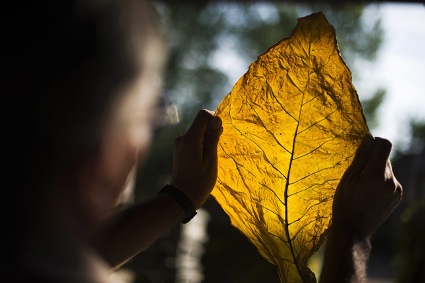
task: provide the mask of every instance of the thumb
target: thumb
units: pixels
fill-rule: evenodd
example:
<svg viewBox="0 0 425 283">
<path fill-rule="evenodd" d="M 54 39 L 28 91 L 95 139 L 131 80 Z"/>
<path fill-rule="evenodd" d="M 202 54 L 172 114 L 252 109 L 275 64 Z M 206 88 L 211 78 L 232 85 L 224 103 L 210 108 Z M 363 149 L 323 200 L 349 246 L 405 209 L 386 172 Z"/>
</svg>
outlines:
<svg viewBox="0 0 425 283">
<path fill-rule="evenodd" d="M 372 135 L 368 134 L 366 134 L 357 150 L 356 151 L 354 158 L 347 171 L 349 175 L 347 178 L 351 181 L 359 175 L 360 175 L 366 166 L 372 154 L 375 143 L 375 141 Z"/>
<path fill-rule="evenodd" d="M 222 126 L 222 122 L 220 118 L 217 116 L 213 116 L 208 122 L 206 130 L 204 136 L 204 159 L 208 159 L 212 160 L 216 158 L 217 154 L 217 146 L 218 142 L 223 130 Z"/>
<path fill-rule="evenodd" d="M 382 138 L 376 137 L 375 140 L 375 145 L 371 154 L 371 157 L 368 164 L 367 164 L 365 169 L 370 172 L 373 173 L 382 174 L 380 173 L 386 172 L 385 171 L 392 147 L 392 146 L 391 142 L 387 140 Z"/>
</svg>

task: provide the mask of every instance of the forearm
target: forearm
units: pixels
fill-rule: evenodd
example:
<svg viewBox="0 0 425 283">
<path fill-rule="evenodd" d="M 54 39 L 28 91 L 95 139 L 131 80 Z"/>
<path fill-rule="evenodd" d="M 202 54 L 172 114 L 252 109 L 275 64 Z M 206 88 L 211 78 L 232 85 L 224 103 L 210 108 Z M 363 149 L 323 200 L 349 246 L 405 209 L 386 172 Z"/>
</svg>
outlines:
<svg viewBox="0 0 425 283">
<path fill-rule="evenodd" d="M 339 228 L 332 228 L 326 245 L 324 262 L 320 279 L 320 283 L 343 282 L 367 282 L 367 264 L 371 249 L 370 238 L 363 236 L 360 237 L 346 230 Z"/>
<path fill-rule="evenodd" d="M 129 259 L 147 247 L 163 233 L 177 224 L 193 216 L 193 209 L 201 207 L 214 187 L 217 176 L 217 146 L 222 130 L 221 119 L 206 110 L 200 110 L 186 134 L 176 139 L 174 145 L 173 170 L 172 185 L 176 186 L 184 196 L 170 191 L 148 203 L 135 206 L 123 212 L 93 241 L 94 246 L 110 265 L 115 268 L 120 266 Z"/>
<path fill-rule="evenodd" d="M 122 212 L 114 218 L 108 226 L 93 240 L 93 245 L 108 263 L 115 269 L 119 267 L 131 258 L 146 248 L 162 234 L 180 222 L 185 217 L 185 213 L 175 201 L 167 196 L 158 197 L 149 202 L 134 206 Z"/>
</svg>

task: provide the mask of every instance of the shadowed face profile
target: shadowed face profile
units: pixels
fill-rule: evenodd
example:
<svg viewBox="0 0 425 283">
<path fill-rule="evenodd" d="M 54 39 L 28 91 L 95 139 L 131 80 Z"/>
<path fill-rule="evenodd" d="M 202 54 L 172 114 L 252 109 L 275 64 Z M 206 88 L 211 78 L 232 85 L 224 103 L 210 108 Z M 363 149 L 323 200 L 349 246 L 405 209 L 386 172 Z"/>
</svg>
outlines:
<svg viewBox="0 0 425 283">
<path fill-rule="evenodd" d="M 9 201 L 11 205 L 3 208 L 6 215 L 12 206 L 17 218 L 10 222 L 8 239 L 18 242 L 35 231 L 52 229 L 79 237 L 90 237 L 112 212 L 123 190 L 131 187 L 132 175 L 139 158 L 144 156 L 149 144 L 152 121 L 157 109 L 165 51 L 164 43 L 160 31 L 158 18 L 152 7 L 145 1 L 44 1 L 40 3 L 25 1 L 16 4 L 2 20 L 3 27 L 8 27 L 4 34 L 7 59 L 4 66 L 8 71 L 2 80 L 2 93 L 8 93 L 2 105 L 2 119 L 5 123 L 3 155 L 8 168 L 2 172 L 2 190 Z M 16 221 L 22 225 L 16 226 Z"/>
</svg>

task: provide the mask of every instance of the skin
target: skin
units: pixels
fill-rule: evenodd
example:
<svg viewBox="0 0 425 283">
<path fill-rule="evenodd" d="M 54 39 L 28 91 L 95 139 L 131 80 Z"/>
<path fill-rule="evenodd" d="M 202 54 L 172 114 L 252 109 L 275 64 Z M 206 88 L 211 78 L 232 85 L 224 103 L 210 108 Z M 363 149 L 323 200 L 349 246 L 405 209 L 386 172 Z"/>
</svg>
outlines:
<svg viewBox="0 0 425 283">
<path fill-rule="evenodd" d="M 41 219 L 33 236 L 34 242 L 44 243 L 46 238 L 60 238 L 66 241 L 76 243 L 84 250 L 88 247 L 95 249 L 100 256 L 108 263 L 112 272 L 141 251 L 145 249 L 162 234 L 181 222 L 186 216 L 182 208 L 171 198 L 167 196 L 157 197 L 145 203 L 139 203 L 116 214 L 117 201 L 133 179 L 135 168 L 148 152 L 152 130 L 152 121 L 155 117 L 159 88 L 154 83 L 156 74 L 145 71 L 122 93 L 122 97 L 113 110 L 95 154 L 87 156 L 74 166 L 67 168 L 56 188 L 45 202 Z M 212 111 L 200 110 L 188 132 L 175 140 L 172 184 L 179 188 L 193 203 L 196 208 L 201 208 L 214 187 L 217 176 L 217 145 L 222 132 L 221 119 L 213 115 Z M 87 272 L 88 277 L 93 275 Z"/>
<path fill-rule="evenodd" d="M 214 186 L 217 178 L 217 146 L 220 136 L 223 131 L 220 118 L 216 116 L 212 116 L 213 112 L 201 110 L 196 117 L 192 125 L 185 135 L 176 139 L 174 145 L 174 156 L 172 184 L 179 188 L 192 200 L 195 208 L 199 208 L 203 205 Z"/>
<path fill-rule="evenodd" d="M 394 176 L 389 158 L 392 145 L 388 140 L 367 135 L 362 142 L 351 165 L 344 174 L 336 191 L 333 206 L 333 219 L 325 252 L 325 257 L 320 282 L 367 282 L 367 263 L 371 249 L 370 239 L 373 233 L 388 217 L 401 201 L 403 189 Z"/>
<path fill-rule="evenodd" d="M 167 196 L 160 196 L 146 203 L 139 204 L 114 216 L 94 239 L 93 244 L 107 262 L 115 269 L 139 252 L 145 249 L 163 233 L 177 224 L 186 217 L 184 211 L 174 200 Z M 219 117 L 213 116 L 212 112 L 205 110 L 200 110 L 187 133 L 175 140 L 172 184 L 177 187 L 190 198 L 196 208 L 200 208 L 206 200 L 214 187 L 217 176 L 217 143 L 222 132 L 221 121 Z"/>
</svg>

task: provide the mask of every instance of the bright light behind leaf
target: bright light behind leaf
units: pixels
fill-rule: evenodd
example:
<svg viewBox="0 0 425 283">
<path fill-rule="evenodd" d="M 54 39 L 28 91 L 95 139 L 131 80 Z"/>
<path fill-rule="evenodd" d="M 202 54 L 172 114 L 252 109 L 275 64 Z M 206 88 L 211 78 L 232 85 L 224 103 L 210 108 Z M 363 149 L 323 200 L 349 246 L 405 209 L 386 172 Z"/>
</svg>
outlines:
<svg viewBox="0 0 425 283">
<path fill-rule="evenodd" d="M 213 195 L 230 217 L 232 224 L 244 233 L 264 257 L 277 266 L 282 282 L 315 282 L 314 274 L 307 268 L 307 261 L 314 251 L 324 242 L 331 220 L 331 210 L 334 193 L 342 175 L 350 164 L 357 148 L 368 129 L 357 94 L 351 80 L 351 73 L 345 64 L 338 50 L 334 30 L 321 12 L 300 19 L 292 35 L 273 46 L 249 67 L 249 71 L 238 81 L 216 110 L 216 114 L 222 118 L 224 131 L 219 144 L 219 170 L 217 183 Z"/>
</svg>

